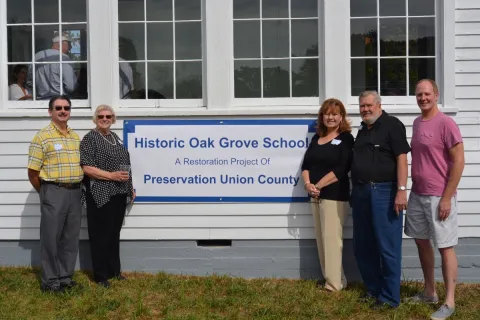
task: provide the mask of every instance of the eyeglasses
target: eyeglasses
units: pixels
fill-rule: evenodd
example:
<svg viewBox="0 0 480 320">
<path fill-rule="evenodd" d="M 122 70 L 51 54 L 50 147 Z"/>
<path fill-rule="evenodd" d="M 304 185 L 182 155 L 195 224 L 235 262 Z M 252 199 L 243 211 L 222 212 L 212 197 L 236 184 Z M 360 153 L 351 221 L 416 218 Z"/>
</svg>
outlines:
<svg viewBox="0 0 480 320">
<path fill-rule="evenodd" d="M 107 119 L 112 119 L 113 116 L 111 115 L 97 115 L 97 118 L 100 119 L 104 119 L 104 117 Z"/>
<path fill-rule="evenodd" d="M 54 107 L 56 111 L 61 111 L 62 109 L 66 111 L 70 111 L 71 110 L 71 106 L 56 106 Z"/>
</svg>

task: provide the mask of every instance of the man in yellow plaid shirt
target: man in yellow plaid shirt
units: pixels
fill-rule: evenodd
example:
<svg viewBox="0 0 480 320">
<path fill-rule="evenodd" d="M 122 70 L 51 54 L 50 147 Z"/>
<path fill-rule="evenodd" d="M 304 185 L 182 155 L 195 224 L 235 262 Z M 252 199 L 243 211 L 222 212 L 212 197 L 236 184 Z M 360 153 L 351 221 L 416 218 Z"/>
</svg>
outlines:
<svg viewBox="0 0 480 320">
<path fill-rule="evenodd" d="M 41 251 L 42 282 L 41 289 L 45 292 L 61 293 L 78 285 L 72 279 L 77 257 L 82 210 L 81 203 L 81 191 L 80 184 L 83 178 L 83 172 L 80 166 L 80 137 L 67 125 L 71 111 L 71 102 L 67 96 L 58 96 L 52 98 L 49 103 L 49 113 L 51 117 L 51 124 L 37 133 L 30 145 L 28 165 L 28 176 L 32 185 L 39 194 L 41 207 L 40 243 Z"/>
</svg>

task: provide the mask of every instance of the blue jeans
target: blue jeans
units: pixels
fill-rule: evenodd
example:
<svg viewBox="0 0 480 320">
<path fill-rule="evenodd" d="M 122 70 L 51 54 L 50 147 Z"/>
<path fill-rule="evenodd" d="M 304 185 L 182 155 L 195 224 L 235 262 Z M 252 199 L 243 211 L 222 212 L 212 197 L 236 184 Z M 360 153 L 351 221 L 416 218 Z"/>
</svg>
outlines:
<svg viewBox="0 0 480 320">
<path fill-rule="evenodd" d="M 364 283 L 367 288 L 369 294 L 377 298 L 377 300 L 395 307 L 400 304 L 400 291 L 402 244 L 402 234 L 403 212 L 397 215 L 394 208 L 397 187 L 396 183 L 371 183 L 353 186 L 352 195 L 352 203 L 354 254 Z"/>
</svg>

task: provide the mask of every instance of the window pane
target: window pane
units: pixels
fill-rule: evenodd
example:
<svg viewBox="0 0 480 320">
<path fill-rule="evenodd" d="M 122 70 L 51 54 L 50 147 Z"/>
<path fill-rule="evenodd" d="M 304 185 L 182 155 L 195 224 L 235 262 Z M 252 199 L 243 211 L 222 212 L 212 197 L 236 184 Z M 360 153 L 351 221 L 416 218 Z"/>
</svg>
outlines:
<svg viewBox="0 0 480 320">
<path fill-rule="evenodd" d="M 146 4 L 147 20 L 150 21 L 172 21 L 173 19 L 172 4 L 172 0 L 146 0 Z"/>
<path fill-rule="evenodd" d="M 292 53 L 292 57 L 318 56 L 318 20 L 312 20 L 292 20 L 291 22 L 292 42 L 291 47 Z"/>
<path fill-rule="evenodd" d="M 262 0 L 262 18 L 288 18 L 289 16 L 288 11 L 288 0 Z"/>
<path fill-rule="evenodd" d="M 61 0 L 62 10 L 62 22 L 87 22 L 86 13 L 86 0 Z"/>
<path fill-rule="evenodd" d="M 264 81 L 263 85 L 264 95 L 265 98 L 274 97 L 290 97 L 290 81 L 289 77 L 290 71 L 289 64 L 289 60 L 285 59 L 280 60 L 263 60 L 263 73 Z"/>
<path fill-rule="evenodd" d="M 8 42 L 8 62 L 28 62 L 32 61 L 32 34 L 30 26 L 11 26 L 7 28 Z"/>
<path fill-rule="evenodd" d="M 31 23 L 31 0 L 7 0 L 7 23 Z"/>
<path fill-rule="evenodd" d="M 145 7 L 144 0 L 118 0 L 118 21 L 145 21 Z"/>
<path fill-rule="evenodd" d="M 71 61 L 86 61 L 88 58 L 87 44 L 88 44 L 86 31 L 88 27 L 84 24 L 79 24 L 67 25 L 63 24 L 62 27 L 64 31 L 68 33 L 68 36 L 71 40 L 71 44 L 70 49 L 67 53 Z"/>
<path fill-rule="evenodd" d="M 351 19 L 351 56 L 354 57 L 373 56 L 377 56 L 377 19 Z"/>
<path fill-rule="evenodd" d="M 353 96 L 358 96 L 362 91 L 371 90 L 377 90 L 378 86 L 378 68 L 377 59 L 351 59 L 351 75 L 352 85 L 351 87 Z"/>
<path fill-rule="evenodd" d="M 284 57 L 289 57 L 289 25 L 288 20 L 275 20 L 273 21 L 262 21 L 263 27 L 263 58 Z"/>
<path fill-rule="evenodd" d="M 58 25 L 40 25 L 35 27 L 34 31 L 35 33 L 35 61 L 41 62 L 48 61 L 59 61 L 59 53 L 58 48 L 59 48 Z M 63 41 L 62 44 L 63 47 Z"/>
<path fill-rule="evenodd" d="M 407 94 L 406 73 L 406 59 L 380 59 L 380 94 L 387 96 L 404 96 Z"/>
<path fill-rule="evenodd" d="M 234 58 L 260 58 L 260 21 L 234 21 Z"/>
<path fill-rule="evenodd" d="M 319 97 L 319 83 L 318 62 L 318 58 L 314 59 L 293 59 L 292 62 L 292 97 Z"/>
<path fill-rule="evenodd" d="M 317 3 L 318 5 L 318 0 L 291 0 L 291 17 L 293 18 L 304 17 L 318 17 L 318 10 Z"/>
<path fill-rule="evenodd" d="M 120 91 L 119 89 L 121 99 L 128 98 L 129 98 L 131 94 L 135 87 L 134 84 L 134 75 L 133 70 L 136 66 L 138 64 L 133 63 L 129 63 L 121 62 L 124 60 L 120 58 L 119 68 L 119 72 L 120 82 L 119 80 L 120 87 Z"/>
<path fill-rule="evenodd" d="M 373 17 L 377 16 L 377 0 L 361 0 L 363 1 L 355 0 L 351 0 L 350 3 L 350 16 L 353 17 Z"/>
<path fill-rule="evenodd" d="M 415 89 L 416 83 L 422 79 L 435 79 L 436 74 L 435 69 L 436 71 L 435 58 L 415 58 L 413 59 L 409 59 L 409 95 L 415 95 Z"/>
<path fill-rule="evenodd" d="M 235 78 L 235 98 L 261 98 L 261 64 L 260 60 L 247 60 L 245 61 L 235 61 L 235 72 L 234 70 Z"/>
<path fill-rule="evenodd" d="M 9 95 L 9 100 L 15 100 L 13 101 L 22 100 L 31 100 L 31 90 L 26 88 L 26 84 L 27 76 L 29 65 L 21 64 L 15 65 L 8 65 Z"/>
<path fill-rule="evenodd" d="M 87 63 L 79 63 L 65 64 L 64 62 L 63 67 L 64 67 L 62 71 L 65 79 L 69 79 L 70 76 L 72 80 L 76 80 L 76 84 L 73 91 L 71 93 L 71 99 L 88 99 L 88 84 Z M 71 72 L 73 68 L 73 76 Z"/>
<path fill-rule="evenodd" d="M 59 0 L 34 0 L 34 23 L 59 23 L 59 8 L 58 6 Z"/>
<path fill-rule="evenodd" d="M 435 56 L 435 18 L 409 18 L 409 55 L 416 56 Z"/>
<path fill-rule="evenodd" d="M 143 23 L 128 23 L 126 24 L 119 24 L 119 51 L 120 57 L 126 60 L 145 60 L 145 47 L 144 34 L 145 32 Z"/>
<path fill-rule="evenodd" d="M 381 18 L 380 21 L 380 52 L 381 56 L 406 56 L 406 18 Z"/>
<path fill-rule="evenodd" d="M 260 0 L 233 0 L 233 13 L 234 19 L 255 18 L 259 18 L 260 16 Z"/>
<path fill-rule="evenodd" d="M 86 82 L 81 82 L 84 86 L 84 90 L 79 86 L 78 77 L 83 77 L 82 81 L 86 80 L 86 65 L 81 75 L 80 73 L 82 69 L 82 64 L 63 63 L 61 68 L 59 63 L 44 63 L 40 64 L 36 64 L 35 67 L 36 72 L 35 76 L 36 90 L 36 100 L 48 100 L 55 95 L 64 94 L 72 98 L 76 94 L 83 96 L 86 94 Z M 59 78 L 59 74 L 63 75 L 62 79 Z M 79 92 L 75 91 L 78 87 Z"/>
<path fill-rule="evenodd" d="M 175 20 L 201 20 L 201 0 L 175 0 Z"/>
<path fill-rule="evenodd" d="M 120 63 L 120 94 L 121 98 L 126 99 L 146 99 L 145 80 L 146 80 L 145 67 L 145 63 Z"/>
<path fill-rule="evenodd" d="M 181 22 L 179 23 L 175 23 L 175 46 L 176 58 L 177 60 L 188 59 L 202 59 L 202 51 L 201 22 Z"/>
<path fill-rule="evenodd" d="M 435 15 L 435 0 L 409 0 L 409 7 L 408 11 L 410 16 L 434 15 Z"/>
<path fill-rule="evenodd" d="M 202 98 L 202 62 L 176 62 L 176 99 L 197 99 Z"/>
<path fill-rule="evenodd" d="M 152 60 L 173 60 L 173 23 L 148 23 L 147 26 L 147 59 Z"/>
<path fill-rule="evenodd" d="M 405 16 L 406 14 L 406 4 L 405 0 L 380 0 L 379 3 L 380 12 L 380 16 Z"/>
<path fill-rule="evenodd" d="M 150 99 L 174 99 L 174 89 L 173 62 L 162 62 L 160 63 L 148 63 L 148 88 L 149 86 L 148 97 Z"/>
</svg>

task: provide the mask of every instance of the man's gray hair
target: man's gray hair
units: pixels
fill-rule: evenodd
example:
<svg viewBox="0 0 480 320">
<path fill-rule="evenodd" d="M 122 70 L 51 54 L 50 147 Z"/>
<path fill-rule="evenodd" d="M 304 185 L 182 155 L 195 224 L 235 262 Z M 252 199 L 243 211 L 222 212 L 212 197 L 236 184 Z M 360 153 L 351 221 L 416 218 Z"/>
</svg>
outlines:
<svg viewBox="0 0 480 320">
<path fill-rule="evenodd" d="M 360 99 L 364 98 L 371 95 L 372 96 L 374 97 L 376 105 L 377 104 L 381 104 L 381 98 L 377 91 L 371 90 L 367 90 L 369 91 L 364 91 L 360 93 L 359 98 Z"/>
</svg>

